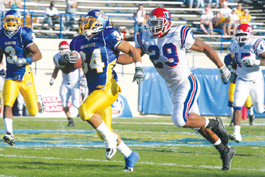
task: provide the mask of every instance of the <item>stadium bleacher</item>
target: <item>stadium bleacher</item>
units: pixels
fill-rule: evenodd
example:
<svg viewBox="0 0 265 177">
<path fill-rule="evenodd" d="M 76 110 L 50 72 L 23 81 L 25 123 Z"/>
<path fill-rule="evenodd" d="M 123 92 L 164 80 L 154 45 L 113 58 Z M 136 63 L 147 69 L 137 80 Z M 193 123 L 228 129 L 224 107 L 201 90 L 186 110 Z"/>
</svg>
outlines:
<svg viewBox="0 0 265 177">
<path fill-rule="evenodd" d="M 228 36 L 227 35 L 225 39 L 216 29 L 215 35 L 210 36 L 202 33 L 203 32 L 199 29 L 200 19 L 200 14 L 203 9 L 201 8 L 197 9 L 193 8 L 193 9 L 188 8 L 184 5 L 182 1 L 120 1 L 106 1 L 78 0 L 79 4 L 77 15 L 75 19 L 75 31 L 66 31 L 57 24 L 55 31 L 49 31 L 45 24 L 43 27 L 40 23 L 43 21 L 46 7 L 49 7 L 50 1 L 42 0 L 41 4 L 39 0 L 31 0 L 22 3 L 24 7 L 30 11 L 32 17 L 38 17 L 40 24 L 34 24 L 34 31 L 37 37 L 66 38 L 71 38 L 76 35 L 78 35 L 78 22 L 79 16 L 85 15 L 89 11 L 93 9 L 98 9 L 102 10 L 109 16 L 115 27 L 126 27 L 129 31 L 129 35 L 128 40 L 132 40 L 135 33 L 135 22 L 133 17 L 133 13 L 137 8 L 138 3 L 144 3 L 144 9 L 149 12 L 156 7 L 163 7 L 170 11 L 172 15 L 172 20 L 174 25 L 184 25 L 188 26 L 193 29 L 195 36 L 203 40 L 207 43 L 221 47 L 228 45 L 230 40 L 234 36 Z M 262 36 L 265 34 L 264 25 L 265 19 L 262 14 L 264 13 L 264 6 L 265 6 L 263 1 L 254 1 L 256 2 L 245 0 L 233 0 L 229 2 L 230 9 L 236 6 L 239 1 L 242 2 L 244 9 L 248 8 L 252 16 L 252 20 L 250 24 L 254 30 L 254 35 L 258 35 Z M 62 20 L 64 23 L 64 14 L 66 5 L 64 0 L 54 0 L 55 6 L 59 11 L 62 16 Z M 211 9 L 215 12 L 220 9 Z"/>
</svg>

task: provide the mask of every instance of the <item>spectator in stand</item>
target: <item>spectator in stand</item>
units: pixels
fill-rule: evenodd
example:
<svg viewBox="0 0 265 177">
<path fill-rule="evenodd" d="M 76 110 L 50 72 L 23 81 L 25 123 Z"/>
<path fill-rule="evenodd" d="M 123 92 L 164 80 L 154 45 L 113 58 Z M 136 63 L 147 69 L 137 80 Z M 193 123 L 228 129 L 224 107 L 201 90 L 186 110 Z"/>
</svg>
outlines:
<svg viewBox="0 0 265 177">
<path fill-rule="evenodd" d="M 22 8 L 21 0 L 7 0 L 6 3 L 7 1 L 6 6 L 6 7 L 10 8 L 12 10 L 16 10 Z"/>
<path fill-rule="evenodd" d="M 77 0 L 66 0 L 66 5 L 65 14 L 66 22 L 65 27 L 66 25 L 66 31 L 69 31 L 73 29 L 74 28 L 74 24 L 76 13 L 77 7 L 78 9 L 78 4 Z"/>
<path fill-rule="evenodd" d="M 220 9 L 221 16 L 220 20 L 221 26 L 222 24 L 223 34 L 226 35 L 227 35 L 227 27 L 230 22 L 230 20 L 229 15 L 230 15 L 232 11 L 228 6 L 228 2 L 226 1 L 224 1 L 223 4 L 223 8 Z"/>
<path fill-rule="evenodd" d="M 28 27 L 33 29 L 33 25 L 37 23 L 39 23 L 39 22 L 38 18 L 34 17 L 30 17 L 32 16 L 30 15 L 28 10 L 26 10 L 25 13 L 25 26 L 24 24 L 24 17 L 22 17 L 22 20 L 21 20 L 23 24 L 23 26 L 24 26 Z"/>
<path fill-rule="evenodd" d="M 54 30 L 55 28 L 55 24 L 58 23 L 60 24 L 60 16 L 58 11 L 56 7 L 54 7 L 55 3 L 56 2 L 52 1 L 51 0 L 50 5 L 47 9 L 46 7 L 45 16 L 45 17 L 43 21 L 42 26 L 43 26 L 46 21 L 48 23 L 48 27 L 50 31 Z"/>
<path fill-rule="evenodd" d="M 207 33 L 208 35 L 208 32 L 206 28 L 208 28 L 210 32 L 210 34 L 214 35 L 213 34 L 213 29 L 212 20 L 213 16 L 209 10 L 210 10 L 207 6 L 205 9 L 205 14 L 202 14 L 200 18 L 200 27 L 206 35 Z"/>
<path fill-rule="evenodd" d="M 240 24 L 249 24 L 249 23 L 252 19 L 250 13 L 249 15 L 249 11 L 250 10 L 246 9 L 244 10 L 244 14 L 238 18 L 240 18 Z"/>
<path fill-rule="evenodd" d="M 195 0 L 196 4 L 195 2 L 196 5 L 194 6 L 198 9 L 199 8 L 204 8 L 204 0 Z M 182 2 L 187 4 L 186 5 L 190 8 L 194 7 L 193 6 L 194 0 L 185 0 Z"/>
<path fill-rule="evenodd" d="M 240 3 L 237 4 L 236 14 L 239 16 L 245 15 L 244 14 L 244 10 L 242 8 L 242 4 Z"/>
<path fill-rule="evenodd" d="M 217 12 L 215 16 L 214 16 L 212 20 L 213 28 L 213 29 L 217 30 L 215 29 L 222 29 L 222 24 L 220 22 L 221 17 L 221 13 L 219 12 Z"/>
<path fill-rule="evenodd" d="M 145 25 L 147 18 L 147 14 L 145 10 L 143 9 L 143 5 L 141 2 L 138 6 L 138 9 L 135 11 L 133 16 L 135 17 L 137 28 L 135 28 L 139 30 L 137 31 L 140 32 L 144 30 L 143 28 Z"/>
<path fill-rule="evenodd" d="M 205 0 L 205 1 L 208 5 L 209 3 L 211 7 L 212 5 L 212 3 L 215 2 L 215 8 L 218 8 L 219 6 L 219 0 Z"/>
<path fill-rule="evenodd" d="M 236 33 L 237 28 L 239 24 L 240 20 L 237 14 L 236 15 L 236 10 L 238 9 L 234 8 L 233 8 L 232 12 L 229 16 L 230 20 L 230 24 L 229 22 L 227 30 L 228 35 L 231 35 L 231 29 L 233 29 L 233 35 L 237 34 Z"/>
<path fill-rule="evenodd" d="M 209 3 L 208 2 L 205 6 L 205 8 L 203 9 L 201 14 L 205 14 L 205 12 L 206 14 L 205 9 L 208 8 L 208 13 L 212 15 L 214 14 L 212 10 L 211 4 Z"/>
</svg>

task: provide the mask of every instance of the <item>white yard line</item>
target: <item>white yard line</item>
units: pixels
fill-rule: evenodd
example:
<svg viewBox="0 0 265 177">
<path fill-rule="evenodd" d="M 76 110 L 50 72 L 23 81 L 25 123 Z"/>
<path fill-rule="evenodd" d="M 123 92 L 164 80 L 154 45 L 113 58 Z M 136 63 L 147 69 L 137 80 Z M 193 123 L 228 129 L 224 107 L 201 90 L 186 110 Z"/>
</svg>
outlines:
<svg viewBox="0 0 265 177">
<path fill-rule="evenodd" d="M 90 159 L 84 159 L 76 158 L 72 159 L 68 158 L 64 158 L 48 157 L 30 156 L 11 155 L 2 154 L 0 154 L 1 157 L 19 158 L 32 159 L 40 159 L 49 160 L 54 159 L 52 160 L 57 160 L 72 161 L 70 160 L 81 161 L 98 162 L 104 162 L 109 163 L 109 161 L 108 160 Z M 221 166 L 209 166 L 201 165 L 197 166 L 193 165 L 187 165 L 172 163 L 164 163 L 146 162 L 137 162 L 137 164 L 155 165 L 162 166 L 171 166 L 186 167 L 191 168 L 189 167 L 196 168 L 202 168 L 213 169 L 213 168 L 217 169 L 221 169 Z M 265 169 L 254 169 L 238 168 L 234 168 L 232 167 L 233 170 L 238 170 L 243 172 L 244 171 L 256 171 L 265 172 Z M 111 160 L 111 162 L 120 163 L 124 164 L 124 161 L 121 161 Z"/>
</svg>

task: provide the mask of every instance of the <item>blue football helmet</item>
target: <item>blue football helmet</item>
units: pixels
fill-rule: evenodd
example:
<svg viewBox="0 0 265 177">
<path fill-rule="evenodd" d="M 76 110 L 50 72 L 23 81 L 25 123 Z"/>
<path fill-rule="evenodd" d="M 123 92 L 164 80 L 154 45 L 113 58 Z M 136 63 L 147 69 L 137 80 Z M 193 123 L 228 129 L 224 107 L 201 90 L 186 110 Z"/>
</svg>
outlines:
<svg viewBox="0 0 265 177">
<path fill-rule="evenodd" d="M 81 23 L 79 27 L 79 34 L 86 36 L 84 37 L 89 37 L 103 30 L 104 29 L 109 26 L 109 20 L 108 16 L 103 13 L 102 11 L 98 10 L 93 10 L 89 12 L 88 13 L 84 19 Z"/>
<path fill-rule="evenodd" d="M 4 16 L 3 21 L 3 25 L 4 29 L 6 29 L 8 31 L 12 32 L 20 28 L 22 24 L 21 18 L 21 14 L 18 11 L 14 10 L 9 10 L 9 12 L 8 10 Z"/>
</svg>

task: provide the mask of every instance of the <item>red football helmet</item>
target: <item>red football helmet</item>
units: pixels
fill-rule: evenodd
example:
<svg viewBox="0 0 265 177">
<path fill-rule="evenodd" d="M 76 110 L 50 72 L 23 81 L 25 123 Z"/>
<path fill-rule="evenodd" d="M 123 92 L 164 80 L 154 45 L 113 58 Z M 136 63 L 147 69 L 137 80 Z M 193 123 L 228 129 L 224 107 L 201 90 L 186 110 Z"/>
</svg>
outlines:
<svg viewBox="0 0 265 177">
<path fill-rule="evenodd" d="M 59 44 L 59 53 L 62 55 L 69 51 L 70 48 L 68 42 L 66 41 L 61 41 Z"/>
<path fill-rule="evenodd" d="M 171 14 L 165 9 L 160 7 L 155 9 L 150 13 L 150 16 L 147 21 L 147 26 L 149 30 L 150 33 L 155 37 L 160 37 L 164 35 L 165 33 L 169 31 L 172 25 L 171 18 Z"/>
<path fill-rule="evenodd" d="M 253 34 L 252 27 L 250 25 L 246 24 L 242 24 L 238 26 L 236 34 L 236 39 L 238 43 L 242 43 L 246 44 L 253 36 Z"/>
</svg>

